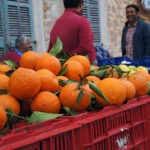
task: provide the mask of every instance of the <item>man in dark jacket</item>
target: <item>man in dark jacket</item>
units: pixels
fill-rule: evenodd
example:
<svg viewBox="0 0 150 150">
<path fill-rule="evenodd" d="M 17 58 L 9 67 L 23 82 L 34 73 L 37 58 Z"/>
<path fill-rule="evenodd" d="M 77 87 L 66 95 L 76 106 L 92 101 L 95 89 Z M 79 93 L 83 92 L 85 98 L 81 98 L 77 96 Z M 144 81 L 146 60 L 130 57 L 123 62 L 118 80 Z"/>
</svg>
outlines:
<svg viewBox="0 0 150 150">
<path fill-rule="evenodd" d="M 150 25 L 147 23 L 141 20 L 138 14 L 139 12 L 139 8 L 135 4 L 131 4 L 126 7 L 126 12 L 127 22 L 126 22 L 122 32 L 122 54 L 123 56 L 127 56 L 135 60 L 138 59 L 140 59 L 146 56 L 150 56 Z"/>
</svg>

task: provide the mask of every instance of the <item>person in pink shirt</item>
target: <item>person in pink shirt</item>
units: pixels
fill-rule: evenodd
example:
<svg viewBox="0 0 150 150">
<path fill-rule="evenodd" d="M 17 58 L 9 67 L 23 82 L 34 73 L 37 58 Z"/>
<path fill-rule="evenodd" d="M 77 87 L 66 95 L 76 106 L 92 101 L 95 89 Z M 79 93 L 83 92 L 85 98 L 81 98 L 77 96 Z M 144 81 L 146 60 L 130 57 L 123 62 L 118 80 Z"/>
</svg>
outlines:
<svg viewBox="0 0 150 150">
<path fill-rule="evenodd" d="M 63 44 L 63 51 L 67 53 L 67 54 L 71 56 L 75 54 L 83 55 L 87 55 L 88 56 L 91 63 L 96 62 L 96 53 L 93 44 L 93 33 L 89 22 L 86 18 L 82 16 L 83 6 L 83 0 L 63 0 L 65 8 L 65 10 L 64 12 L 56 22 L 53 27 L 50 34 L 50 41 L 48 51 L 49 52 L 54 44 L 55 44 L 57 37 L 59 37 Z"/>
<path fill-rule="evenodd" d="M 6 60 L 11 60 L 15 62 L 17 66 L 18 67 L 20 63 L 20 59 L 22 54 L 30 49 L 31 45 L 30 39 L 27 37 L 21 34 L 22 35 L 19 35 L 16 39 L 15 44 L 15 48 L 7 52 L 0 60 L 0 62 L 2 62 Z"/>
</svg>

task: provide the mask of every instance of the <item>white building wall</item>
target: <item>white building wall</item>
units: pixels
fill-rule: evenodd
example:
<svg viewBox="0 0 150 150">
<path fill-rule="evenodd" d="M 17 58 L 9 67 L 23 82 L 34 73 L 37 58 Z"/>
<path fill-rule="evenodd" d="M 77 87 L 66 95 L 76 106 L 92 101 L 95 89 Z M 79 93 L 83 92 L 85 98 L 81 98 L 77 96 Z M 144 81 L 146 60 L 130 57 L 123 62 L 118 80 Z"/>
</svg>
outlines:
<svg viewBox="0 0 150 150">
<path fill-rule="evenodd" d="M 44 27 L 43 12 L 43 1 L 41 0 L 32 0 L 33 12 L 33 18 L 34 34 L 36 43 L 35 46 L 35 50 L 39 52 L 43 52 L 46 51 L 45 37 L 44 34 Z"/>
</svg>

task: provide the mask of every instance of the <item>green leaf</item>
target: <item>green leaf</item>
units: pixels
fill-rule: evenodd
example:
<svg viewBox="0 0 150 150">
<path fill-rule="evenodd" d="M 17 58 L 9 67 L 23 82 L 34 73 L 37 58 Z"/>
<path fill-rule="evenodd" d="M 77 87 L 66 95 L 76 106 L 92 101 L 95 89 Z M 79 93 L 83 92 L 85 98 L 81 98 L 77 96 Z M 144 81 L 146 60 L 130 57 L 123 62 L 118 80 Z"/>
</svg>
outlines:
<svg viewBox="0 0 150 150">
<path fill-rule="evenodd" d="M 83 92 L 82 88 L 79 93 L 77 98 L 76 105 L 78 105 L 82 98 L 84 93 Z"/>
<path fill-rule="evenodd" d="M 102 106 L 99 104 L 98 104 L 95 96 L 92 96 L 91 99 L 91 105 L 86 109 L 89 111 L 98 110 L 102 109 Z"/>
<path fill-rule="evenodd" d="M 99 96 L 103 99 L 104 99 L 104 101 L 108 104 L 110 104 L 109 100 L 107 98 L 97 86 L 97 85 L 92 82 L 89 82 L 89 87 Z"/>
<path fill-rule="evenodd" d="M 55 56 L 59 54 L 62 50 L 62 43 L 60 39 L 59 38 L 58 36 L 55 44 L 54 44 L 50 52 L 51 55 Z"/>
<path fill-rule="evenodd" d="M 66 66 L 63 70 L 62 68 L 59 74 L 60 75 L 64 75 L 66 73 L 67 69 L 67 68 Z"/>
<path fill-rule="evenodd" d="M 16 63 L 14 61 L 10 60 L 4 60 L 6 61 L 2 61 L 7 65 L 9 66 L 13 69 L 16 68 Z"/>
<path fill-rule="evenodd" d="M 96 70 L 92 64 L 90 67 L 90 72 L 92 72 Z"/>
<path fill-rule="evenodd" d="M 13 116 L 17 115 L 13 112 L 13 110 L 9 108 L 7 108 L 5 109 L 7 113 L 8 113 L 12 116 Z"/>
<path fill-rule="evenodd" d="M 13 109 L 7 108 L 5 109 L 8 115 L 10 115 L 10 117 L 14 117 L 19 119 L 26 120 L 26 118 L 18 115 L 13 112 L 15 111 L 11 110 Z"/>
<path fill-rule="evenodd" d="M 119 66 L 113 65 L 111 66 L 116 69 L 117 72 L 122 73 L 128 73 L 130 71 L 123 71 Z"/>
<path fill-rule="evenodd" d="M 62 108 L 67 114 L 73 116 L 77 114 L 68 107 L 64 106 Z"/>
<path fill-rule="evenodd" d="M 93 75 L 99 77 L 99 78 L 103 78 L 106 74 L 108 71 L 106 70 L 100 70 L 92 72 L 88 75 Z"/>
<path fill-rule="evenodd" d="M 58 96 L 60 94 L 60 90 L 59 90 L 55 92 L 53 93 Z"/>
<path fill-rule="evenodd" d="M 53 119 L 64 115 L 62 114 L 55 114 L 42 112 L 36 111 L 34 111 L 31 115 L 30 117 L 26 118 L 28 122 L 28 123 L 32 124 L 40 122 L 47 120 Z"/>
<path fill-rule="evenodd" d="M 58 81 L 60 85 L 64 87 L 66 85 L 73 82 L 76 83 L 78 81 L 74 80 L 69 80 L 65 81 L 61 79 L 58 80 Z"/>
</svg>

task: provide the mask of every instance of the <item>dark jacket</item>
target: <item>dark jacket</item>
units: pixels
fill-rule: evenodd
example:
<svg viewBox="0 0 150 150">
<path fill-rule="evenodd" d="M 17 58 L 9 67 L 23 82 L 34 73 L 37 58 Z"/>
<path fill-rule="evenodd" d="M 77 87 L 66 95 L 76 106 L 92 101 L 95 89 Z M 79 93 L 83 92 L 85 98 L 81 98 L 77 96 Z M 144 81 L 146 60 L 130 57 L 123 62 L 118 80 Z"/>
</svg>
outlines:
<svg viewBox="0 0 150 150">
<path fill-rule="evenodd" d="M 133 38 L 133 60 L 142 58 L 146 56 L 150 56 L 150 25 L 147 23 L 143 21 L 139 18 L 137 24 L 135 32 Z M 122 55 L 124 56 L 126 53 L 126 36 L 128 29 L 128 22 L 126 22 L 122 32 Z"/>
</svg>

